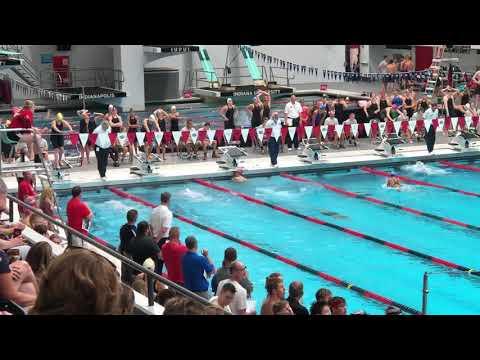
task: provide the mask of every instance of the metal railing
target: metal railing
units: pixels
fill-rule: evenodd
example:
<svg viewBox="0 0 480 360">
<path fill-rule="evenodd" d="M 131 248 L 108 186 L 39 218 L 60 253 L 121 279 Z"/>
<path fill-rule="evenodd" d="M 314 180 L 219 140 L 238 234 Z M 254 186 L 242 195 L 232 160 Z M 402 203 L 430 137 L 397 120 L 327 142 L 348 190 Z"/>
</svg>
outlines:
<svg viewBox="0 0 480 360">
<path fill-rule="evenodd" d="M 122 266 L 126 265 L 140 272 L 145 274 L 148 286 L 148 306 L 154 306 L 154 280 L 158 281 L 186 297 L 187 297 L 206 306 L 211 306 L 208 300 L 169 280 L 142 266 L 125 256 L 105 245 L 98 243 L 92 236 L 88 235 L 88 236 L 76 230 L 45 214 L 40 210 L 29 205 L 10 194 L 5 195 L 9 201 L 9 220 L 13 223 L 13 203 L 20 205 L 35 214 L 45 219 L 51 223 L 63 229 L 70 240 L 72 236 L 74 236 L 106 253 L 122 262 Z M 69 247 L 74 247 L 71 243 L 69 239 Z M 226 312 L 223 313 L 231 315 Z"/>
<path fill-rule="evenodd" d="M 3 50 L 9 51 L 16 52 L 20 53 L 23 52 L 23 45 L 0 45 L 0 48 Z"/>
<path fill-rule="evenodd" d="M 48 70 L 40 72 L 40 86 L 43 88 L 57 88 L 61 89 L 63 87 L 106 87 L 118 90 L 122 90 L 124 79 L 123 72 L 120 70 L 108 68 L 70 68 L 63 71 L 58 71 Z"/>
</svg>

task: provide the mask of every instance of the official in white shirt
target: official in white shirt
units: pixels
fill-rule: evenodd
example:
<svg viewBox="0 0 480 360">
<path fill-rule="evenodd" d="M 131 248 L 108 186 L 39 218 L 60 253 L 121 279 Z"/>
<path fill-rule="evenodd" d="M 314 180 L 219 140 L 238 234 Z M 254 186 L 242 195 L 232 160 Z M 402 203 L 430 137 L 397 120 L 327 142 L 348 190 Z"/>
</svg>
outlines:
<svg viewBox="0 0 480 360">
<path fill-rule="evenodd" d="M 274 112 L 271 119 L 268 120 L 265 124 L 265 128 L 271 128 L 272 130 L 271 134 L 268 141 L 268 147 L 269 155 L 271 160 L 271 164 L 273 167 L 277 167 L 277 159 L 279 151 L 279 143 L 280 139 L 277 141 L 275 134 L 277 131 L 281 132 L 282 123 L 278 116 L 278 112 Z"/>
<path fill-rule="evenodd" d="M 101 179 L 104 180 L 105 178 L 108 161 L 108 157 L 111 151 L 111 143 L 108 134 L 112 133 L 111 132 L 111 128 L 108 121 L 104 121 L 92 132 L 97 135 L 95 146 L 95 153 L 97 160 L 97 166 Z"/>
<path fill-rule="evenodd" d="M 152 230 L 153 235 L 153 239 L 158 245 L 161 250 L 162 247 L 169 238 L 170 229 L 172 225 L 173 215 L 172 211 L 169 208 L 171 194 L 167 192 L 162 192 L 160 200 L 161 200 L 161 204 L 153 210 L 150 219 L 150 223 Z M 156 270 L 155 270 L 158 274 L 162 274 L 163 262 L 162 260 L 158 259 L 156 265 Z"/>
<path fill-rule="evenodd" d="M 292 95 L 290 100 L 285 106 L 284 115 L 285 113 L 285 126 L 291 126 L 298 127 L 300 118 L 300 114 L 302 111 L 302 107 L 300 103 L 296 101 L 296 96 Z M 292 150 L 292 140 L 287 136 L 287 145 L 289 150 Z M 297 150 L 299 142 L 297 136 L 294 136 L 293 144 Z"/>
</svg>

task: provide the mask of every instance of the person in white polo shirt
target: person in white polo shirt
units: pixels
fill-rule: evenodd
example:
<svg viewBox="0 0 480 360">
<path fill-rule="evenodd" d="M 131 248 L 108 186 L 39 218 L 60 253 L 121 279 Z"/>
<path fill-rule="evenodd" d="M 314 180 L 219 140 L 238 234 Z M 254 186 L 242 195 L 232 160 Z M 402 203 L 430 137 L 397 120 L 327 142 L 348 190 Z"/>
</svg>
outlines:
<svg viewBox="0 0 480 360">
<path fill-rule="evenodd" d="M 173 214 L 169 208 L 171 194 L 167 192 L 163 192 L 161 195 L 161 204 L 153 210 L 150 220 L 150 224 L 152 228 L 153 238 L 154 242 L 158 244 L 159 248 L 161 249 L 163 245 L 168 240 L 169 236 L 170 229 L 172 225 Z M 162 274 L 163 264 L 162 260 L 158 259 L 156 269 L 157 274 Z"/>
<path fill-rule="evenodd" d="M 286 104 L 284 112 L 285 116 L 285 126 L 292 126 L 297 127 L 299 124 L 300 114 L 302 111 L 302 107 L 300 103 L 296 101 L 296 96 L 292 95 L 289 102 Z M 287 145 L 289 150 L 292 150 L 292 140 L 287 135 Z M 295 135 L 294 138 L 293 143 L 296 149 L 298 149 L 298 139 Z"/>
<path fill-rule="evenodd" d="M 111 151 L 111 142 L 108 135 L 111 133 L 111 128 L 108 121 L 104 120 L 92 133 L 97 134 L 97 137 L 95 145 L 95 153 L 97 160 L 97 166 L 101 179 L 104 180 L 106 175 L 106 170 L 108 162 L 108 157 Z"/>
</svg>

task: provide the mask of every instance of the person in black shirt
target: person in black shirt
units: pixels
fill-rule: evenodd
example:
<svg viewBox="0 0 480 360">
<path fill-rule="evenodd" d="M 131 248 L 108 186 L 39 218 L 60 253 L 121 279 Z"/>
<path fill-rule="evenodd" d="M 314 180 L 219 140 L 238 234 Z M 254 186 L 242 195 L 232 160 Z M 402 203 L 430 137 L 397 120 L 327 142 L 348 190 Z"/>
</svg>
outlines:
<svg viewBox="0 0 480 360">
<path fill-rule="evenodd" d="M 120 244 L 118 250 L 121 254 L 125 256 L 130 257 L 127 249 L 129 248 L 133 238 L 135 238 L 137 229 L 135 224 L 137 220 L 138 214 L 137 210 L 132 209 L 127 212 L 127 223 L 122 226 L 120 230 Z M 121 277 L 123 282 L 130 284 L 132 275 L 132 269 L 126 265 L 122 265 L 122 275 Z"/>
<path fill-rule="evenodd" d="M 151 258 L 157 262 L 160 251 L 159 246 L 154 242 L 150 226 L 147 221 L 141 221 L 137 226 L 137 234 L 135 238 L 131 241 L 130 245 L 127 249 L 128 253 L 131 255 L 133 260 L 139 264 L 142 265 L 147 258 Z M 138 274 L 138 271 L 134 271 L 134 274 Z"/>
<path fill-rule="evenodd" d="M 303 284 L 298 281 L 293 281 L 289 286 L 289 295 L 287 299 L 295 315 L 309 315 L 307 308 L 300 303 L 304 293 L 303 288 Z"/>
</svg>

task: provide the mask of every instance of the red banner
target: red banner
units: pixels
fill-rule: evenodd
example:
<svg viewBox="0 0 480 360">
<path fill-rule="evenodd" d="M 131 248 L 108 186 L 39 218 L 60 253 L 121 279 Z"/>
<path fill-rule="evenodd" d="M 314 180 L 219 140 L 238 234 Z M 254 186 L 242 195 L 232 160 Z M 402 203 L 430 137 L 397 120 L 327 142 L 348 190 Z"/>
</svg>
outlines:
<svg viewBox="0 0 480 360">
<path fill-rule="evenodd" d="M 217 141 L 217 146 L 221 146 L 222 143 L 223 145 L 224 138 L 224 130 L 222 129 L 217 129 L 216 131 L 215 138 Z"/>
<path fill-rule="evenodd" d="M 376 137 L 378 135 L 379 131 L 379 127 L 377 122 L 372 122 L 371 125 L 371 129 L 370 133 L 371 137 Z"/>
<path fill-rule="evenodd" d="M 94 133 L 90 133 L 88 137 L 88 139 L 92 145 L 95 145 L 96 143 L 97 138 L 97 134 Z"/>
<path fill-rule="evenodd" d="M 180 138 L 183 143 L 186 143 L 188 141 L 190 134 L 190 132 L 188 131 L 183 131 L 181 132 L 181 136 Z"/>
<path fill-rule="evenodd" d="M 312 132 L 312 137 L 316 138 L 320 138 L 320 126 L 314 126 Z"/>
<path fill-rule="evenodd" d="M 288 127 L 282 127 L 281 129 L 281 133 L 282 143 L 285 144 L 287 133 L 288 135 Z"/>
<path fill-rule="evenodd" d="M 79 137 L 78 133 L 74 133 L 76 134 L 71 134 L 69 135 L 71 143 L 73 143 L 71 144 L 75 146 L 77 145 L 79 141 Z"/>
<path fill-rule="evenodd" d="M 128 137 L 129 144 L 134 144 L 136 139 L 136 133 L 134 132 L 128 132 L 127 135 L 127 139 Z"/>
<path fill-rule="evenodd" d="M 458 124 L 462 130 L 464 129 L 466 125 L 465 118 L 463 117 L 459 117 L 458 120 Z"/>
<path fill-rule="evenodd" d="M 166 144 L 170 144 L 172 140 L 172 133 L 170 132 L 165 132 L 163 136 L 163 142 Z"/>
<path fill-rule="evenodd" d="M 233 129 L 232 133 L 232 137 L 233 141 L 240 141 L 241 137 L 241 130 L 240 128 L 236 128 L 234 129 Z"/>
<path fill-rule="evenodd" d="M 272 128 L 266 128 L 264 134 L 264 138 L 262 138 L 266 141 L 268 141 L 272 133 Z"/>
<path fill-rule="evenodd" d="M 387 120 L 386 123 L 386 130 L 387 134 L 390 134 L 395 132 L 393 121 L 389 120 Z"/>
<path fill-rule="evenodd" d="M 206 137 L 207 131 L 203 130 L 199 131 L 198 132 L 198 139 L 201 143 L 202 142 L 204 141 Z"/>
<path fill-rule="evenodd" d="M 153 138 L 154 140 L 155 136 L 154 132 L 153 132 L 149 131 L 151 132 L 146 132 L 145 139 L 147 143 L 147 144 L 151 145 L 153 142 Z"/>
<path fill-rule="evenodd" d="M 350 136 L 351 130 L 351 125 L 349 124 L 345 124 L 343 127 L 343 131 L 345 136 Z"/>
<path fill-rule="evenodd" d="M 300 141 L 304 138 L 305 134 L 305 129 L 303 124 L 297 127 L 297 136 L 299 141 Z"/>
<path fill-rule="evenodd" d="M 405 133 L 408 131 L 409 125 L 408 121 L 407 120 L 403 120 L 401 123 L 401 131 Z"/>
<path fill-rule="evenodd" d="M 417 120 L 416 123 L 416 127 L 415 127 L 417 132 L 421 131 L 424 127 L 425 127 L 424 122 L 423 120 Z"/>
<path fill-rule="evenodd" d="M 475 117 L 472 117 L 473 124 L 476 128 L 477 126 L 479 121 L 479 117 L 478 116 L 473 116 Z"/>
<path fill-rule="evenodd" d="M 117 133 L 113 133 L 113 132 L 108 134 L 110 141 L 110 142 L 112 146 L 116 144 L 115 143 L 117 139 Z"/>
</svg>

